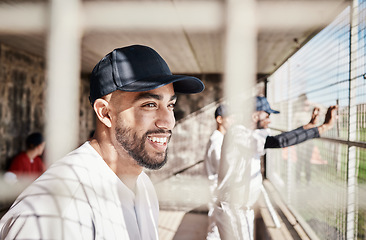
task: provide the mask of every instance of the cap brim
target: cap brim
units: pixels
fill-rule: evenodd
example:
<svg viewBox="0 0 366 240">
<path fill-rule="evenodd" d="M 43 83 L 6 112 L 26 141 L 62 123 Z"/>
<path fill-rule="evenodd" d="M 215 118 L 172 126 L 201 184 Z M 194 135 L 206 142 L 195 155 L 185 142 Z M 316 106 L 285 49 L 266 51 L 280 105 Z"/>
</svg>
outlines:
<svg viewBox="0 0 366 240">
<path fill-rule="evenodd" d="M 184 93 L 189 94 L 202 92 L 204 89 L 204 85 L 200 79 L 194 77 L 181 75 L 166 75 L 162 76 L 151 77 L 146 79 L 139 80 L 129 84 L 118 88 L 118 90 L 133 92 L 139 92 L 152 90 L 166 85 L 172 83 L 174 87 L 175 92 L 180 93 Z"/>
<path fill-rule="evenodd" d="M 281 112 L 271 109 L 270 110 L 268 113 L 273 114 L 278 114 Z"/>
</svg>

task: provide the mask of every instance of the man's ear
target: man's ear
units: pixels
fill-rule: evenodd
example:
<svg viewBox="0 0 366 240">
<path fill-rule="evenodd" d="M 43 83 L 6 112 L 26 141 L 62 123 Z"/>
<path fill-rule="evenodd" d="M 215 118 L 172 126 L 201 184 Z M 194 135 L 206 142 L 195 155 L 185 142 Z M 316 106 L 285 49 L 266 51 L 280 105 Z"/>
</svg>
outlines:
<svg viewBox="0 0 366 240">
<path fill-rule="evenodd" d="M 253 114 L 252 112 L 252 118 L 253 122 L 256 122 L 254 123 L 258 122 L 259 118 L 259 116 L 258 112 L 254 112 Z"/>
<path fill-rule="evenodd" d="M 36 148 L 39 156 L 42 155 L 44 148 L 44 143 L 40 143 L 42 144 L 39 144 Z"/>
<path fill-rule="evenodd" d="M 223 117 L 221 116 L 217 116 L 216 118 L 216 122 L 219 124 L 223 124 Z"/>
<path fill-rule="evenodd" d="M 106 126 L 110 128 L 111 126 L 111 120 L 110 113 L 109 102 L 103 99 L 99 98 L 100 99 L 96 99 L 93 106 L 95 112 L 100 122 L 101 122 Z"/>
</svg>

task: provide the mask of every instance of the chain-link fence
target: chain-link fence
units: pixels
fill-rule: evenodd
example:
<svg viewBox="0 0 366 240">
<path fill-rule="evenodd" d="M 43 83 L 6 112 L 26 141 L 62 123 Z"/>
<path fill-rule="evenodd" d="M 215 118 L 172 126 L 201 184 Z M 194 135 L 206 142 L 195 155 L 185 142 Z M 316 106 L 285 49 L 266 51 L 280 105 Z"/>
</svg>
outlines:
<svg viewBox="0 0 366 240">
<path fill-rule="evenodd" d="M 272 126 L 275 130 L 272 134 L 292 129 L 305 124 L 310 120 L 312 109 L 318 106 L 321 110 L 321 116 L 325 115 L 327 107 L 335 104 L 339 104 L 338 119 L 333 129 L 323 134 L 321 139 L 314 140 L 289 148 L 277 150 L 268 150 L 267 155 L 267 176 L 274 184 L 290 208 L 296 215 L 313 239 L 366 239 L 366 207 L 364 203 L 366 188 L 366 125 L 365 119 L 366 111 L 366 47 L 365 43 L 366 33 L 366 0 L 353 1 L 352 6 L 348 7 L 329 25 L 321 31 L 305 45 L 274 73 L 269 78 L 267 94 L 274 109 L 280 110 L 281 114 L 271 116 Z M 318 119 L 320 124 L 324 119 Z"/>
</svg>

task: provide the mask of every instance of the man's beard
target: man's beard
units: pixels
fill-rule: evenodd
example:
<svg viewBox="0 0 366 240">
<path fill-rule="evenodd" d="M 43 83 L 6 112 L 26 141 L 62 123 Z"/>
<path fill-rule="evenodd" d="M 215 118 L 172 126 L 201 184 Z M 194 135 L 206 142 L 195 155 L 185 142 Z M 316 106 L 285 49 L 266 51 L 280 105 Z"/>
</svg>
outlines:
<svg viewBox="0 0 366 240">
<path fill-rule="evenodd" d="M 266 129 L 268 128 L 263 125 L 261 120 L 258 120 L 256 124 L 257 126 L 256 125 L 257 128 L 255 129 Z"/>
<path fill-rule="evenodd" d="M 167 150 L 163 153 L 155 153 L 156 156 L 152 156 L 146 151 L 145 147 L 145 143 L 148 135 L 155 133 L 168 133 L 162 129 L 153 131 L 147 131 L 140 139 L 137 135 L 131 128 L 125 128 L 115 127 L 116 134 L 116 138 L 119 143 L 128 153 L 140 166 L 145 167 L 149 169 L 155 169 L 153 170 L 160 169 L 167 161 Z M 167 131 L 170 133 L 172 131 Z"/>
<path fill-rule="evenodd" d="M 257 121 L 256 125 L 256 129 L 263 129 L 262 124 L 261 126 L 261 121 Z"/>
</svg>

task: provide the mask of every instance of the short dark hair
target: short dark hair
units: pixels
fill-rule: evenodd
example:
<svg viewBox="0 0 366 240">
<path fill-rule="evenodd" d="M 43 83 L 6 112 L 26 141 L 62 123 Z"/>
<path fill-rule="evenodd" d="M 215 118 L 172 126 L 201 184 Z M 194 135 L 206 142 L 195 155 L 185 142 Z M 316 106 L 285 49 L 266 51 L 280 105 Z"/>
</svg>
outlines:
<svg viewBox="0 0 366 240">
<path fill-rule="evenodd" d="M 229 115 L 229 113 L 227 105 L 223 104 L 220 104 L 215 111 L 215 119 L 219 116 L 225 117 Z"/>
<path fill-rule="evenodd" d="M 93 138 L 95 131 L 96 130 L 92 130 L 89 134 L 89 138 Z"/>
<path fill-rule="evenodd" d="M 26 148 L 29 149 L 33 149 L 40 145 L 40 144 L 44 142 L 44 139 L 42 134 L 38 132 L 37 132 L 30 134 L 26 139 Z"/>
</svg>

